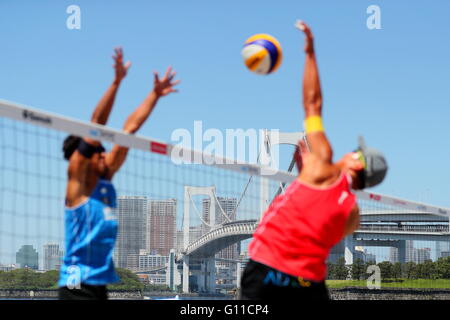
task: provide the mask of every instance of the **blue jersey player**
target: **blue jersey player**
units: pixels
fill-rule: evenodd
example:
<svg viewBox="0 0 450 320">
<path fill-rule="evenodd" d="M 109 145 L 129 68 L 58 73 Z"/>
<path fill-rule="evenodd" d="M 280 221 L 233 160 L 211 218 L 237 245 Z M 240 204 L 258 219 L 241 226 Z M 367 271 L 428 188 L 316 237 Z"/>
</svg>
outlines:
<svg viewBox="0 0 450 320">
<path fill-rule="evenodd" d="M 116 206 L 116 192 L 111 181 L 126 159 L 128 148 L 120 145 L 114 145 L 111 151 L 107 153 L 99 141 L 84 137 L 69 136 L 64 141 L 63 150 L 65 159 L 69 161 L 68 170 L 68 180 L 66 192 L 65 223 L 65 254 L 61 269 L 58 283 L 59 291 L 59 298 L 64 300 L 83 299 L 103 300 L 107 298 L 106 285 L 119 281 L 114 269 L 112 254 L 116 238 L 118 227 L 113 211 Z M 160 97 L 178 91 L 173 88 L 179 81 L 173 81 L 175 74 L 169 66 L 163 78 L 159 79 L 158 73 L 154 72 L 154 88 L 146 98 L 127 119 L 122 130 L 131 134 L 136 132 L 148 118 Z M 106 124 L 114 102 L 115 97 L 121 82 L 125 77 L 130 66 L 129 62 L 123 64 L 123 53 L 121 48 L 115 48 L 114 63 L 115 77 L 113 82 L 97 105 L 91 118 L 91 122 L 102 125 Z"/>
</svg>

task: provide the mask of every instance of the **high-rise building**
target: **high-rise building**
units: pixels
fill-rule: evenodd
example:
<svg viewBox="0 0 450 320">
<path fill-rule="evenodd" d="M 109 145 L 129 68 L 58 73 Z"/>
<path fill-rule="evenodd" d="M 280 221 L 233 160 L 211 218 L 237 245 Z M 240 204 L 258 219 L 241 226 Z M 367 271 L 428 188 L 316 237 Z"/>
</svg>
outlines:
<svg viewBox="0 0 450 320">
<path fill-rule="evenodd" d="M 44 262 L 43 260 L 44 267 L 44 271 L 53 270 L 59 270 L 62 262 L 63 252 L 59 249 L 59 244 L 55 243 L 46 243 L 48 244 L 44 244 L 43 248 Z"/>
<path fill-rule="evenodd" d="M 450 251 L 450 242 L 448 241 L 440 241 L 436 242 L 436 259 L 446 256 L 444 255 Z"/>
<path fill-rule="evenodd" d="M 184 248 L 182 247 L 184 246 L 183 239 L 183 230 L 177 230 L 176 233 L 176 252 L 182 252 Z"/>
<path fill-rule="evenodd" d="M 216 206 L 215 207 L 215 224 L 221 224 L 230 221 L 236 221 L 236 213 L 237 199 L 233 198 L 217 197 L 217 201 L 215 201 Z M 203 209 L 202 213 L 203 217 L 203 220 L 209 223 L 211 221 L 210 217 L 211 207 L 211 199 L 207 198 L 202 200 Z"/>
<path fill-rule="evenodd" d="M 137 256 L 142 249 L 146 249 L 146 237 L 147 231 L 146 224 L 148 208 L 148 198 L 144 196 L 119 196 L 117 200 L 117 207 L 115 210 L 118 221 L 118 233 L 114 255 L 116 266 L 120 268 L 127 268 L 132 269 L 136 268 L 138 264 L 138 260 Z"/>
<path fill-rule="evenodd" d="M 417 252 L 414 247 L 413 245 L 413 241 L 411 240 L 406 240 L 405 243 L 406 256 L 405 259 L 406 262 L 416 262 L 417 260 Z"/>
<path fill-rule="evenodd" d="M 176 221 L 177 203 L 176 199 L 166 199 L 164 200 L 149 200 L 148 203 L 147 230 L 147 251 L 152 254 L 158 254 L 164 256 L 168 256 L 171 249 L 175 248 L 176 244 Z"/>
<path fill-rule="evenodd" d="M 415 249 L 416 253 L 417 259 L 415 262 L 419 264 L 422 263 L 423 263 L 428 260 L 431 260 L 431 249 L 429 248 L 423 248 L 419 249 Z"/>
<path fill-rule="evenodd" d="M 215 204 L 215 223 L 218 224 L 234 221 L 236 220 L 236 215 L 237 199 L 233 198 L 217 197 L 217 200 Z M 229 259 L 236 260 L 239 255 L 239 245 L 240 244 L 236 243 L 222 250 L 217 254 L 216 253 L 216 258 Z M 203 220 L 209 223 L 210 221 L 211 203 L 211 199 L 207 198 L 202 200 L 203 210 Z M 226 262 L 220 262 L 220 260 L 217 264 L 218 266 L 229 267 L 232 265 Z"/>
<path fill-rule="evenodd" d="M 37 270 L 39 265 L 38 252 L 34 249 L 32 245 L 24 245 L 17 251 L 16 256 L 16 264 L 18 264 L 20 268 L 29 268 Z"/>
<path fill-rule="evenodd" d="M 400 262 L 399 261 L 399 259 L 398 248 L 394 247 L 390 247 L 389 252 L 389 262 L 394 263 Z"/>
</svg>

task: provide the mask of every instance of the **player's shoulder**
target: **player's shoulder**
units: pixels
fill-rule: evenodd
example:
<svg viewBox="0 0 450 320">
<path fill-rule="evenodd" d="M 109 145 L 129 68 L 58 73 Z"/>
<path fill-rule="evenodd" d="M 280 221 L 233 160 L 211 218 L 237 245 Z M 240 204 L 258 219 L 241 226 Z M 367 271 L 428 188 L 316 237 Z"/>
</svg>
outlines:
<svg viewBox="0 0 450 320">
<path fill-rule="evenodd" d="M 309 158 L 304 160 L 302 171 L 299 176 L 300 181 L 306 182 L 310 184 L 322 187 L 335 183 L 337 179 L 339 179 L 341 175 L 341 169 L 337 165 L 322 160 L 318 157 L 312 154 L 307 157 Z"/>
</svg>

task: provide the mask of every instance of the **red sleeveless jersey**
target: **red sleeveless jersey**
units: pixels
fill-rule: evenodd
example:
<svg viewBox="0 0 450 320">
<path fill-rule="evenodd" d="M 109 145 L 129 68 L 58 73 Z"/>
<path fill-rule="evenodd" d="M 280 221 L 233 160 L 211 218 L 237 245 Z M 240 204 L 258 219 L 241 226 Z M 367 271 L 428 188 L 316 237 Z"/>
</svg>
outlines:
<svg viewBox="0 0 450 320">
<path fill-rule="evenodd" d="M 323 281 L 326 277 L 326 260 L 331 249 L 335 245 L 343 238 L 345 226 L 350 213 L 356 202 L 356 197 L 350 190 L 350 178 L 341 173 L 340 178 L 330 186 L 323 188 L 319 188 L 305 184 L 297 179 L 286 189 L 285 193 L 280 195 L 274 200 L 265 213 L 253 236 L 253 239 L 249 246 L 249 255 L 251 259 L 288 274 L 314 281 Z"/>
</svg>

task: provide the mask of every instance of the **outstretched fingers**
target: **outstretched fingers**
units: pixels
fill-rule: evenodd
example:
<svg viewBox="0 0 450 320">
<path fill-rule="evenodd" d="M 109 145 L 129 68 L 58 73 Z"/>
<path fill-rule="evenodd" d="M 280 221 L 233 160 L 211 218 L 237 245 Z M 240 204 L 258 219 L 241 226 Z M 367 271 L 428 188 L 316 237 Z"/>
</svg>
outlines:
<svg viewBox="0 0 450 320">
<path fill-rule="evenodd" d="M 295 24 L 295 27 L 301 31 L 304 32 L 307 37 L 307 38 L 312 39 L 313 37 L 312 32 L 309 26 L 304 22 L 300 20 L 297 20 Z"/>
<path fill-rule="evenodd" d="M 159 76 L 157 71 L 153 71 L 154 76 L 154 80 L 155 82 L 159 82 Z"/>
<path fill-rule="evenodd" d="M 176 76 L 176 72 L 174 71 L 171 73 L 170 74 L 168 77 L 168 80 L 171 81 L 172 81 L 175 76 Z"/>
<path fill-rule="evenodd" d="M 173 87 L 179 84 L 181 80 L 177 80 L 173 81 L 175 76 L 176 76 L 176 72 L 172 71 L 172 67 L 168 67 L 163 77 L 160 80 L 159 74 L 155 71 L 153 72 L 154 76 L 154 91 L 160 96 L 164 96 L 170 93 L 174 92 L 178 92 L 179 91 L 173 88 Z"/>
<path fill-rule="evenodd" d="M 168 80 L 166 79 L 170 80 L 170 77 L 169 79 L 172 69 L 172 68 L 173 67 L 169 66 L 166 71 L 163 78 L 164 80 Z"/>
<path fill-rule="evenodd" d="M 117 62 L 121 62 L 123 58 L 123 51 L 121 47 L 118 47 L 114 48 L 114 50 L 115 54 L 112 56 L 115 61 Z"/>
</svg>

